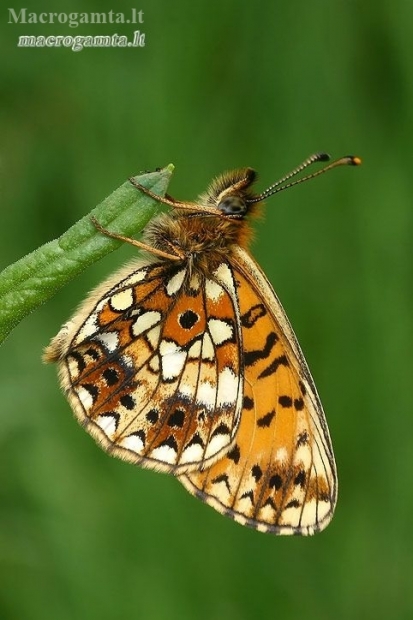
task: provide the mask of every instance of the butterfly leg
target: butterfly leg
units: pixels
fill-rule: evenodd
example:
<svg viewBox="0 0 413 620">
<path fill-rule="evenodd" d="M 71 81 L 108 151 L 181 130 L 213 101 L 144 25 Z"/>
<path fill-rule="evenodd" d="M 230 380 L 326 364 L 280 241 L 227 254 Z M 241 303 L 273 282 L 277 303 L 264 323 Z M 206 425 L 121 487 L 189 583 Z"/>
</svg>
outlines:
<svg viewBox="0 0 413 620">
<path fill-rule="evenodd" d="M 177 261 L 185 259 L 185 254 L 179 251 L 177 247 L 171 245 L 171 248 L 174 252 L 174 254 L 162 251 L 145 243 L 123 235 L 107 230 L 98 222 L 94 216 L 92 216 L 91 221 L 97 230 L 103 234 L 112 238 L 129 243 L 135 247 L 149 252 L 157 256 L 171 260 Z"/>
</svg>

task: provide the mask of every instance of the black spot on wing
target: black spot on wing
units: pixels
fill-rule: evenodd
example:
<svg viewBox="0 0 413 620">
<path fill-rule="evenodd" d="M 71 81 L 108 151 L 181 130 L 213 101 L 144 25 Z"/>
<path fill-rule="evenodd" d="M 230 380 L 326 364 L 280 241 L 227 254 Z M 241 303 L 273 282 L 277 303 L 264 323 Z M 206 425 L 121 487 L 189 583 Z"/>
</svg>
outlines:
<svg viewBox="0 0 413 620">
<path fill-rule="evenodd" d="M 75 350 L 70 353 L 71 357 L 76 361 L 78 369 L 78 373 L 80 374 L 85 370 L 86 366 L 85 359 L 84 361 L 83 355 L 82 355 L 77 351 Z M 94 349 L 91 350 L 94 351 Z"/>
<path fill-rule="evenodd" d="M 146 418 L 151 424 L 155 424 L 158 421 L 159 417 L 159 411 L 156 409 L 152 409 L 146 414 Z"/>
<path fill-rule="evenodd" d="M 199 320 L 199 316 L 193 311 L 189 309 L 188 309 L 179 316 L 179 323 L 182 328 L 186 330 L 190 330 L 197 322 Z"/>
<path fill-rule="evenodd" d="M 264 304 L 257 304 L 252 306 L 248 311 L 241 316 L 241 325 L 246 328 L 250 328 L 256 323 L 259 318 L 266 315 L 266 310 Z"/>
<path fill-rule="evenodd" d="M 271 508 L 275 511 L 277 511 L 277 508 L 275 503 L 272 497 L 270 497 L 272 496 L 268 497 L 263 505 L 263 507 L 267 506 L 267 505 L 271 506 Z"/>
<path fill-rule="evenodd" d="M 274 332 L 270 332 L 267 337 L 264 347 L 260 349 L 254 349 L 251 351 L 245 351 L 244 356 L 244 362 L 246 366 L 251 366 L 259 360 L 266 359 L 270 354 L 274 346 L 278 340 L 278 335 Z"/>
<path fill-rule="evenodd" d="M 119 375 L 116 369 L 112 368 L 107 368 L 103 371 L 102 375 L 105 380 L 107 385 L 110 387 L 116 384 L 119 380 Z"/>
<path fill-rule="evenodd" d="M 281 355 L 273 360 L 260 374 L 259 377 L 260 379 L 265 377 L 270 376 L 276 372 L 279 366 L 283 366 L 288 367 L 289 365 L 288 359 L 285 355 Z"/>
<path fill-rule="evenodd" d="M 216 436 L 219 435 L 230 435 L 230 430 L 228 426 L 226 424 L 222 423 L 218 425 L 216 429 L 212 432 L 211 439 Z"/>
<path fill-rule="evenodd" d="M 297 485 L 299 485 L 302 489 L 305 485 L 306 481 L 306 472 L 303 470 L 301 470 L 296 476 L 294 480 L 294 484 Z"/>
<path fill-rule="evenodd" d="M 157 447 L 161 447 L 165 446 L 170 448 L 176 452 L 177 454 L 178 452 L 178 448 L 177 443 L 175 439 L 171 434 L 168 438 L 159 443 Z"/>
<path fill-rule="evenodd" d="M 200 445 L 203 449 L 205 446 L 204 442 L 198 433 L 196 432 L 188 443 L 186 444 L 185 449 L 193 445 Z"/>
<path fill-rule="evenodd" d="M 184 424 L 185 420 L 185 410 L 177 408 L 176 408 L 174 412 L 169 416 L 168 421 L 168 426 L 173 427 L 181 428 Z"/>
<path fill-rule="evenodd" d="M 238 463 L 240 459 L 240 449 L 238 445 L 235 445 L 233 449 L 228 452 L 226 456 L 236 464 L 238 464 Z"/>
<path fill-rule="evenodd" d="M 128 410 L 132 411 L 135 407 L 135 401 L 133 397 L 129 394 L 126 394 L 120 397 L 120 404 Z"/>
<path fill-rule="evenodd" d="M 245 492 L 240 496 L 240 499 L 249 499 L 252 505 L 254 506 L 255 502 L 254 498 L 254 494 L 252 490 Z"/>
<path fill-rule="evenodd" d="M 98 361 L 100 356 L 99 351 L 93 347 L 89 347 L 85 352 L 85 355 L 87 355 L 91 357 L 94 361 Z M 74 351 L 70 353 L 72 354 L 70 355 L 74 356 L 76 355 L 76 351 Z"/>
<path fill-rule="evenodd" d="M 269 427 L 275 415 L 275 411 L 274 410 L 270 412 L 269 412 L 257 420 L 257 426 L 261 428 L 265 428 Z"/>
<path fill-rule="evenodd" d="M 272 476 L 269 481 L 269 487 L 272 489 L 279 490 L 282 486 L 283 482 L 281 476 L 278 474 L 276 474 Z"/>
<path fill-rule="evenodd" d="M 227 474 L 222 474 L 218 476 L 211 481 L 214 484 L 224 483 L 229 493 L 231 492 L 231 491 L 229 483 L 229 479 Z"/>
<path fill-rule="evenodd" d="M 262 470 L 259 465 L 254 465 L 251 470 L 251 473 L 256 482 L 259 482 L 263 474 Z"/>
<path fill-rule="evenodd" d="M 243 403 L 243 408 L 247 410 L 252 410 L 254 406 L 254 402 L 253 399 L 248 396 L 244 396 Z"/>
<path fill-rule="evenodd" d="M 244 363 L 246 366 L 250 366 L 254 364 L 259 360 L 268 358 L 273 348 L 278 341 L 278 337 L 275 332 L 270 332 L 266 338 L 266 342 L 263 348 L 255 350 L 247 351 L 244 354 Z"/>
<path fill-rule="evenodd" d="M 285 509 L 292 508 L 297 508 L 300 506 L 300 502 L 296 499 L 293 499 L 285 505 Z"/>
<path fill-rule="evenodd" d="M 308 443 L 309 437 L 307 431 L 304 431 L 300 433 L 297 440 L 297 448 L 301 446 L 309 444 Z"/>
<path fill-rule="evenodd" d="M 303 410 L 304 406 L 304 402 L 302 398 L 296 398 L 298 399 L 294 399 L 294 408 L 298 411 L 299 411 Z"/>
</svg>

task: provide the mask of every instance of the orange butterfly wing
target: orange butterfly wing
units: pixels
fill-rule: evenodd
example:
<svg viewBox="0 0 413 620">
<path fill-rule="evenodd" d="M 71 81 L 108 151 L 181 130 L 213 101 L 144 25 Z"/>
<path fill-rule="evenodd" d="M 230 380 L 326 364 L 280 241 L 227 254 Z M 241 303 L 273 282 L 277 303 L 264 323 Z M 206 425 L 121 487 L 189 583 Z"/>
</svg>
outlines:
<svg viewBox="0 0 413 620">
<path fill-rule="evenodd" d="M 242 358 L 244 378 L 243 410 L 235 444 L 225 456 L 204 471 L 193 471 L 179 478 L 187 490 L 222 513 L 261 531 L 279 534 L 311 534 L 324 528 L 332 518 L 337 496 L 337 477 L 329 433 L 321 404 L 305 360 L 288 320 L 271 286 L 257 265 L 243 249 L 237 248 L 232 266 L 233 276 L 236 281 L 242 337 Z"/>
<path fill-rule="evenodd" d="M 211 280 L 200 274 L 191 274 L 188 265 L 177 267 L 168 263 L 146 263 L 128 267 L 111 278 L 90 295 L 84 306 L 53 340 L 46 355 L 49 360 L 60 358 L 59 369 L 62 384 L 76 416 L 89 433 L 109 452 L 125 460 L 161 471 L 180 473 L 211 464 L 229 449 L 234 440 L 242 408 L 243 381 L 241 376 L 239 330 L 235 322 L 234 295 L 225 290 L 217 279 Z"/>
</svg>

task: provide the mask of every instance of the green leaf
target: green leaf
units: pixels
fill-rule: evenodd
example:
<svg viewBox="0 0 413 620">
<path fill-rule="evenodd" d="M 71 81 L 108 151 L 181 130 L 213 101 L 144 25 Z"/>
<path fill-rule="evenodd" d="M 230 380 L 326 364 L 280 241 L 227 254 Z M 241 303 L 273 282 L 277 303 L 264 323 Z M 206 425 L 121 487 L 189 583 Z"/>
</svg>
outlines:
<svg viewBox="0 0 413 620">
<path fill-rule="evenodd" d="M 87 215 L 76 223 L 60 237 L 42 246 L 0 272 L 0 343 L 4 340 L 13 328 L 27 315 L 49 299 L 69 281 L 93 263 L 120 246 L 122 242 L 111 238 L 97 231 L 91 221 L 92 214 L 103 227 L 126 236 L 131 236 L 142 230 L 155 213 L 159 203 L 135 189 L 128 180 L 117 189 Z M 137 182 L 159 195 L 164 195 L 174 167 L 170 165 L 157 172 L 144 174 L 134 177 Z"/>
</svg>

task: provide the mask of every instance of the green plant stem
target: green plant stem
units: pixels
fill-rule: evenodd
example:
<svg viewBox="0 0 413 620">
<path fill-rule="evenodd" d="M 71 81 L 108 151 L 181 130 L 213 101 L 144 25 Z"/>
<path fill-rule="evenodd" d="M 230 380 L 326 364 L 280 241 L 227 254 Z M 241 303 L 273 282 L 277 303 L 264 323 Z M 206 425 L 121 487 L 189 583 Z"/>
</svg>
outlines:
<svg viewBox="0 0 413 620">
<path fill-rule="evenodd" d="M 4 340 L 14 327 L 27 315 L 49 299 L 69 281 L 93 263 L 120 246 L 122 242 L 101 234 L 91 222 L 91 216 L 95 217 L 102 226 L 125 236 L 131 236 L 142 230 L 157 210 L 156 201 L 135 189 L 128 180 L 112 193 L 87 215 L 76 223 L 59 238 L 47 243 L 3 270 L 0 274 L 0 343 Z M 149 173 L 134 177 L 137 182 L 159 195 L 164 195 L 174 167 L 170 165 L 158 172 Z"/>
</svg>

